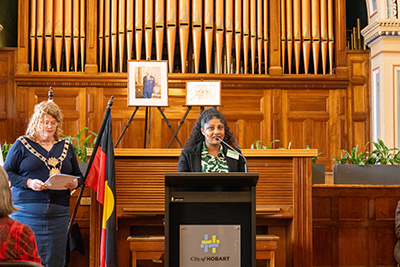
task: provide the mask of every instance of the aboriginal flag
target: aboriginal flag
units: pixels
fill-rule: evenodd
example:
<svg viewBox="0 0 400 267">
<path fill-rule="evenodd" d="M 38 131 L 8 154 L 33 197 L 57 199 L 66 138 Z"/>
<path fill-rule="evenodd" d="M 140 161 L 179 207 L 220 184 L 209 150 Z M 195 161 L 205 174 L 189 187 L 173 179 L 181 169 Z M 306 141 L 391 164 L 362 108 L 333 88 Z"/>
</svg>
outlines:
<svg viewBox="0 0 400 267">
<path fill-rule="evenodd" d="M 97 192 L 97 199 L 103 206 L 102 229 L 101 234 L 100 257 L 100 267 L 114 267 L 118 266 L 117 255 L 117 243 L 116 220 L 116 209 L 115 186 L 115 168 L 114 151 L 112 139 L 112 122 L 110 109 L 108 108 L 104 117 L 101 129 L 99 133 L 97 142 L 93 151 L 94 158 L 89 167 L 90 169 L 85 182 L 90 188 Z"/>
</svg>

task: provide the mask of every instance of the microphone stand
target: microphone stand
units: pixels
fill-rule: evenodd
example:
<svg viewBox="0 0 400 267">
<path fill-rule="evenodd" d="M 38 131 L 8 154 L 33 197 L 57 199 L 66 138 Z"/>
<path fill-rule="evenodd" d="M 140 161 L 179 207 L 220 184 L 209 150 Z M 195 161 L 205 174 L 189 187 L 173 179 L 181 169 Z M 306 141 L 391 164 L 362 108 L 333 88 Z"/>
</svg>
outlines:
<svg viewBox="0 0 400 267">
<path fill-rule="evenodd" d="M 219 137 L 215 137 L 216 140 L 219 141 L 220 141 L 227 146 L 227 147 L 236 152 L 244 159 L 245 163 L 245 173 L 249 172 L 248 171 L 248 166 L 246 158 L 237 150 L 224 141 L 220 138 Z"/>
</svg>

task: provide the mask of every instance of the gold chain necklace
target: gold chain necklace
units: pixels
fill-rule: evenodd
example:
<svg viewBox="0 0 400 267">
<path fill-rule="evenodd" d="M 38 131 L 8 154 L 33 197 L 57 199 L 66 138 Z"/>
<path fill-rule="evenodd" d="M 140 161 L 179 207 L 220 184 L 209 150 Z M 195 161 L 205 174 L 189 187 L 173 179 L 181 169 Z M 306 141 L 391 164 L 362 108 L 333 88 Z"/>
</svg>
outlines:
<svg viewBox="0 0 400 267">
<path fill-rule="evenodd" d="M 45 145 L 45 146 L 49 145 L 53 145 L 55 143 L 52 141 L 47 142 L 41 141 L 36 142 L 39 143 L 41 145 Z"/>
<path fill-rule="evenodd" d="M 22 136 L 18 138 L 28 150 L 29 151 L 37 157 L 44 162 L 44 163 L 49 170 L 49 176 L 51 176 L 60 172 L 62 165 L 63 161 L 65 158 L 67 154 L 69 145 L 69 140 L 65 140 L 63 151 L 58 159 L 53 157 L 52 157 L 48 159 L 43 156 L 38 152 L 27 142 L 26 137 Z M 58 163 L 59 164 L 61 165 L 57 168 Z"/>
</svg>

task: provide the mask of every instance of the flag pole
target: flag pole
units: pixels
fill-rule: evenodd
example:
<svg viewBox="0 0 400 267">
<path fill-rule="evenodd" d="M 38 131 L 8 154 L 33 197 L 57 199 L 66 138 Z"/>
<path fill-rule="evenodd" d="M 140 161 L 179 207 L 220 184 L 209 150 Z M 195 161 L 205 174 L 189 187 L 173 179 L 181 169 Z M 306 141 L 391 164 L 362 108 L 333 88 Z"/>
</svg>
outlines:
<svg viewBox="0 0 400 267">
<path fill-rule="evenodd" d="M 101 138 L 97 138 L 88 166 L 88 167 L 84 176 L 84 180 L 82 186 L 81 184 L 81 189 L 77 198 L 74 209 L 69 222 L 67 236 L 69 239 L 70 230 L 71 232 L 72 225 L 75 219 L 78 208 L 80 205 L 80 201 L 82 197 L 85 186 L 85 184 L 86 178 L 90 170 L 99 145 L 101 140 Z M 98 136 L 100 136 L 103 134 L 106 124 L 107 119 L 110 114 L 111 110 L 111 106 L 113 105 L 113 100 L 114 96 L 111 96 L 111 98 L 108 102 L 108 103 L 105 114 L 103 118 L 102 124 L 99 131 Z"/>
</svg>

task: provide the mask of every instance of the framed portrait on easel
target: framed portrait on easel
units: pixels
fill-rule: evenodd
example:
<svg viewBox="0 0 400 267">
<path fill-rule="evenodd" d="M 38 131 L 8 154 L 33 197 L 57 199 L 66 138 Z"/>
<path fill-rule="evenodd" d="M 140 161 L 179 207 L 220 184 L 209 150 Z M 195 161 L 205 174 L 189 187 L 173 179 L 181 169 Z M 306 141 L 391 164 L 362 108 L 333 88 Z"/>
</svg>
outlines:
<svg viewBox="0 0 400 267">
<path fill-rule="evenodd" d="M 186 84 L 186 106 L 217 106 L 221 105 L 221 81 L 187 81 Z"/>
<path fill-rule="evenodd" d="M 168 92 L 167 61 L 154 61 L 146 60 L 148 61 L 128 60 L 128 106 L 168 106 Z"/>
</svg>

